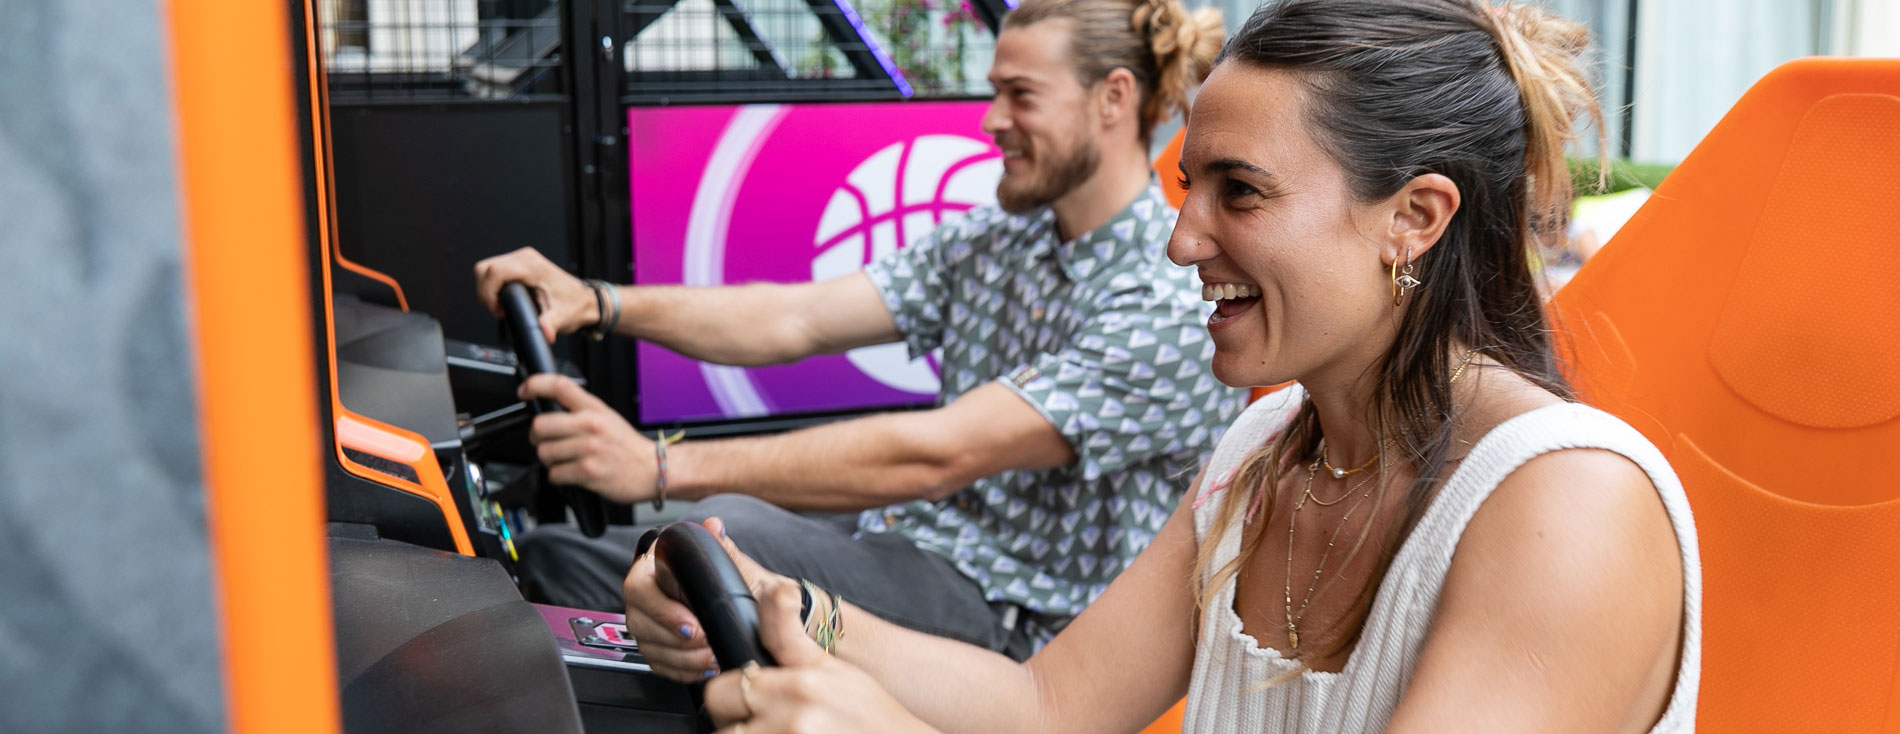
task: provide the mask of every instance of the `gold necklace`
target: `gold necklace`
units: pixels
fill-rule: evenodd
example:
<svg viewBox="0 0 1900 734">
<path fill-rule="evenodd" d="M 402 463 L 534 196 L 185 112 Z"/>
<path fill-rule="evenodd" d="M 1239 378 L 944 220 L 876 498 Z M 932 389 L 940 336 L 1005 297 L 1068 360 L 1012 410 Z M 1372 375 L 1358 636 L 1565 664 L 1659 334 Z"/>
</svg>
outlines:
<svg viewBox="0 0 1900 734">
<path fill-rule="evenodd" d="M 1382 459 L 1385 449 L 1394 439 L 1389 439 L 1381 445 L 1381 450 L 1365 463 L 1355 469 L 1343 470 L 1333 467 L 1326 461 L 1324 438 L 1321 438 L 1321 457 L 1309 465 L 1309 472 L 1300 496 L 1289 516 L 1288 544 L 1284 588 L 1286 630 L 1290 648 L 1296 651 L 1299 646 L 1298 623 L 1302 621 L 1339 534 L 1351 517 L 1372 493 L 1369 488 L 1361 497 L 1360 501 L 1349 507 L 1329 537 L 1327 547 L 1320 557 L 1297 614 L 1291 604 L 1291 585 L 1295 530 L 1297 526 L 1297 514 L 1309 498 L 1319 506 L 1333 506 L 1352 496 L 1354 492 L 1371 484 L 1371 480 L 1379 475 L 1369 476 L 1330 503 L 1320 501 L 1311 492 L 1313 482 L 1321 466 L 1325 465 L 1336 479 L 1363 471 Z M 1477 353 L 1475 348 L 1466 353 L 1446 384 L 1455 384 Z"/>
<path fill-rule="evenodd" d="M 1371 480 L 1370 475 L 1359 483 L 1349 488 L 1336 499 L 1329 502 L 1320 500 L 1311 490 L 1312 481 L 1310 477 L 1306 484 L 1306 488 L 1303 493 L 1305 499 L 1309 499 L 1318 506 L 1329 507 L 1336 505 L 1350 497 L 1357 490 Z M 1392 442 L 1388 440 L 1381 448 L 1381 453 L 1374 456 L 1372 462 L 1368 462 L 1367 467 L 1382 457 L 1384 449 L 1390 447 Z M 1317 465 L 1308 468 L 1313 470 L 1309 473 L 1317 474 Z M 1335 478 L 1339 478 L 1339 474 L 1335 474 Z"/>
<path fill-rule="evenodd" d="M 1344 469 L 1331 465 L 1328 459 L 1328 451 L 1323 437 L 1320 444 L 1320 465 L 1324 468 L 1336 479 L 1342 479 L 1347 476 L 1365 471 L 1380 459 L 1381 452 L 1377 452 L 1356 468 Z M 1381 449 L 1390 445 L 1390 440 Z"/>
<path fill-rule="evenodd" d="M 1308 498 L 1312 498 L 1311 485 L 1319 467 L 1319 462 L 1309 464 L 1309 473 L 1301 496 L 1290 515 L 1285 593 L 1285 615 L 1288 638 L 1291 649 L 1297 650 L 1299 646 L 1298 626 L 1309 606 L 1326 563 L 1341 532 L 1351 517 L 1372 493 L 1370 487 L 1361 495 L 1360 500 L 1349 507 L 1329 537 L 1327 547 L 1316 567 L 1297 614 L 1291 605 L 1291 585 L 1294 531 L 1297 524 L 1297 514 Z M 1351 496 L 1353 492 L 1372 484 L 1373 474 L 1349 489 L 1335 504 Z"/>
<path fill-rule="evenodd" d="M 1462 359 L 1460 365 L 1456 368 L 1448 381 L 1447 386 L 1454 384 L 1462 374 L 1478 352 L 1476 348 L 1468 350 L 1466 355 Z"/>
</svg>

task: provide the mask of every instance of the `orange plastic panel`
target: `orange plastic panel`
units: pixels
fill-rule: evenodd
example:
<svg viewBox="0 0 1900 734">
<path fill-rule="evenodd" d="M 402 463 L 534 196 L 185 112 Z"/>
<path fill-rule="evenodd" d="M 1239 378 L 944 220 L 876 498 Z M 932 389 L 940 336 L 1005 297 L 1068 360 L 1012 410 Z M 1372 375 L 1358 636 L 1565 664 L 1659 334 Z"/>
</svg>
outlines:
<svg viewBox="0 0 1900 734">
<path fill-rule="evenodd" d="M 1179 184 L 1181 176 L 1179 164 L 1185 133 L 1185 126 L 1175 134 L 1154 162 L 1154 169 L 1159 179 L 1160 186 L 1169 202 L 1177 209 L 1182 208 L 1187 192 Z"/>
<path fill-rule="evenodd" d="M 176 0 L 167 4 L 176 95 L 187 269 L 199 371 L 198 389 L 209 530 L 219 594 L 228 730 L 243 732 L 328 733 L 340 729 L 319 456 L 309 449 L 318 441 L 318 415 L 309 387 L 315 382 L 299 166 L 285 3 Z"/>
<path fill-rule="evenodd" d="M 1180 734 L 1184 723 L 1185 698 L 1176 704 L 1154 721 L 1140 731 L 1140 734 Z"/>
<path fill-rule="evenodd" d="M 353 475 L 424 498 L 437 506 L 460 554 L 473 556 L 474 552 L 449 487 L 427 440 L 419 434 L 357 414 L 343 405 L 336 380 L 338 375 L 335 347 L 332 264 L 386 284 L 394 290 L 402 309 L 408 310 L 400 286 L 393 278 L 344 259 L 336 246 L 334 181 L 331 172 L 331 156 L 327 85 L 320 72 L 322 66 L 314 31 L 317 25 L 309 0 L 302 3 L 305 16 L 309 104 L 316 114 L 317 127 L 306 141 L 317 164 L 315 172 L 317 207 L 322 214 L 318 220 L 318 242 L 325 267 L 320 272 L 326 336 L 329 383 L 327 393 L 335 423 L 335 445 L 331 447 L 340 466 Z M 406 465 L 418 476 L 417 482 L 404 479 L 364 466 L 348 457 L 344 451 L 345 446 Z"/>
<path fill-rule="evenodd" d="M 416 475 L 417 480 L 413 481 L 367 467 L 341 453 L 338 458 L 343 467 L 351 473 L 420 497 L 436 505 L 442 513 L 458 552 L 471 557 L 475 554 L 443 472 L 428 441 L 420 434 L 342 409 L 339 402 L 335 420 L 335 433 L 338 449 L 350 448 L 405 465 Z"/>
<path fill-rule="evenodd" d="M 1295 384 L 1292 380 L 1285 383 L 1269 386 L 1255 387 L 1250 389 L 1249 396 L 1249 402 L 1256 401 L 1267 395 Z"/>
<path fill-rule="evenodd" d="M 1707 731 L 1900 731 L 1900 519 L 1900 294 L 1888 282 L 1900 269 L 1892 222 L 1900 203 L 1900 60 L 1807 59 L 1786 64 L 1761 80 L 1671 174 L 1637 214 L 1550 302 L 1574 383 L 1585 399 L 1624 418 L 1663 449 L 1681 476 L 1696 516 L 1705 581 L 1703 666 L 1698 723 Z"/>
<path fill-rule="evenodd" d="M 1893 668 L 1900 645 L 1900 625 L 1894 624 L 1900 600 L 1900 543 L 1894 542 L 1900 523 L 1900 500 L 1859 507 L 1835 507 L 1790 501 L 1749 483 L 1718 466 L 1684 436 L 1671 458 L 1696 513 L 1704 563 L 1704 659 L 1697 728 L 1714 732 L 1870 732 L 1895 730 L 1885 709 L 1895 682 Z"/>
<path fill-rule="evenodd" d="M 1857 188 L 1873 171 L 1824 180 L 1809 178 L 1800 193 L 1775 184 L 1790 169 L 1799 178 L 1810 167 L 1789 161 L 1801 124 L 1821 101 L 1846 95 L 1900 96 L 1900 60 L 1832 60 L 1793 61 L 1764 78 L 1661 185 L 1655 195 L 1551 303 L 1558 322 L 1572 338 L 1573 378 L 1589 400 L 1624 417 L 1666 451 L 1675 434 L 1689 434 L 1713 460 L 1756 485 L 1797 500 L 1858 506 L 1893 497 L 1900 484 L 1900 421 L 1873 421 L 1877 405 L 1894 391 L 1900 372 L 1891 360 L 1893 323 L 1900 322 L 1890 294 L 1868 293 L 1871 281 L 1900 265 L 1900 250 L 1861 233 L 1847 209 L 1867 206 L 1866 191 L 1810 191 L 1827 183 Z M 1769 195 L 1777 192 L 1801 197 L 1797 226 L 1777 225 Z M 1792 397 L 1832 409 L 1831 428 L 1790 420 L 1820 408 L 1792 408 Z M 1603 356 L 1627 351 L 1633 370 L 1605 375 Z M 1872 273 L 1839 280 L 1835 265 L 1798 264 L 1804 260 L 1828 261 Z M 1762 398 L 1777 373 L 1787 392 Z M 1740 334 L 1750 328 L 1777 333 L 1773 341 Z M 1607 346 L 1591 332 L 1616 335 L 1622 346 Z M 1801 137 L 1826 140 L 1821 131 L 1810 126 Z M 1723 372 L 1751 387 L 1740 393 Z M 1894 158 L 1870 154 L 1859 159 L 1870 163 Z M 1765 263 L 1748 274 L 1743 263 Z M 1813 351 L 1795 363 L 1789 354 Z M 1716 339 L 1725 318 L 1730 332 Z M 1823 342 L 1838 348 L 1803 349 Z M 1856 168 L 1842 160 L 1842 174 Z M 1774 236 L 1757 236 L 1767 226 Z"/>
<path fill-rule="evenodd" d="M 1830 96 L 1813 105 L 1797 129 L 1735 283 L 1733 300 L 1722 316 L 1710 347 L 1715 370 L 1746 401 L 1792 423 L 1819 428 L 1855 428 L 1885 422 L 1900 414 L 1900 330 L 1893 320 L 1900 312 L 1900 247 L 1895 247 L 1895 218 L 1900 209 L 1900 97 L 1872 94 Z M 1789 287 L 1825 288 L 1825 299 L 1788 299 L 1778 295 Z"/>
</svg>

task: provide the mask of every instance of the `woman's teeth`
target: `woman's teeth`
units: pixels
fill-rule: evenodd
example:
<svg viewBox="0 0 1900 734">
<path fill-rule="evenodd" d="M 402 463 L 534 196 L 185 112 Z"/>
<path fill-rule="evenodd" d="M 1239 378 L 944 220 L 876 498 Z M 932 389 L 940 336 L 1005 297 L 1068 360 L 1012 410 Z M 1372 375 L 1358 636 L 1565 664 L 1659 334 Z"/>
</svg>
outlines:
<svg viewBox="0 0 1900 734">
<path fill-rule="evenodd" d="M 1213 301 L 1243 298 L 1251 298 L 1260 296 L 1262 291 L 1256 286 L 1244 284 L 1226 283 L 1222 284 L 1203 284 L 1203 301 Z"/>
</svg>

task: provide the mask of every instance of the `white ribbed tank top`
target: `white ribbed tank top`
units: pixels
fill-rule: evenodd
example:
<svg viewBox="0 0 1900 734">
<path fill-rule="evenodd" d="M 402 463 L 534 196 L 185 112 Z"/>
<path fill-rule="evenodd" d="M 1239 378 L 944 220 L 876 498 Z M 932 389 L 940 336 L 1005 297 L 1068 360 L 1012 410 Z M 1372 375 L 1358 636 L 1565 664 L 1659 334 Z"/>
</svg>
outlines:
<svg viewBox="0 0 1900 734">
<path fill-rule="evenodd" d="M 1259 685 L 1297 666 L 1272 648 L 1259 648 L 1234 611 L 1235 580 L 1231 577 L 1212 599 L 1201 623 L 1183 729 L 1186 734 L 1323 732 L 1333 734 L 1382 731 L 1407 688 L 1417 664 L 1458 539 L 1480 505 L 1509 473 L 1540 454 L 1567 448 L 1600 448 L 1624 455 L 1645 471 L 1659 492 L 1676 535 L 1684 572 L 1685 610 L 1681 657 L 1670 702 L 1652 733 L 1693 732 L 1699 678 L 1701 577 L 1696 537 L 1689 505 L 1678 479 L 1659 451 L 1634 429 L 1607 413 L 1578 404 L 1559 404 L 1533 410 L 1502 423 L 1486 435 L 1451 476 L 1393 560 L 1373 600 L 1359 641 L 1341 672 L 1306 672 L 1278 685 L 1260 690 Z M 1305 393 L 1296 386 L 1260 399 L 1224 434 L 1196 491 L 1194 516 L 1197 539 L 1205 538 L 1218 513 L 1224 481 L 1247 455 L 1283 426 Z M 1217 568 L 1238 553 L 1240 532 L 1226 533 L 1210 567 Z"/>
</svg>

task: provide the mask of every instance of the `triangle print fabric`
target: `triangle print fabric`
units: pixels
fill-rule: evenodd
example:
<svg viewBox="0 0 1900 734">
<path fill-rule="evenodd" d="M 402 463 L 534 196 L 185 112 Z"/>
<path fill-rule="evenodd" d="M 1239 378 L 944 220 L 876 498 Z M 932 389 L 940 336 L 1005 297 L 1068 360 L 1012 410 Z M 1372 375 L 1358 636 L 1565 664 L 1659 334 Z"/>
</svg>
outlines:
<svg viewBox="0 0 1900 734">
<path fill-rule="evenodd" d="M 986 478 L 940 502 L 918 501 L 866 512 L 859 521 L 862 532 L 901 532 L 919 546 L 951 560 L 994 600 L 1023 606 L 1033 639 L 1043 644 L 1152 541 L 1221 431 L 1243 408 L 1244 392 L 1220 385 L 1207 369 L 1214 348 L 1205 331 L 1206 310 L 1193 271 L 1170 264 L 1164 250 L 1176 213 L 1152 186 L 1106 224 L 1068 243 L 1056 243 L 1054 213 L 1046 209 L 1019 216 L 983 207 L 865 268 L 915 357 L 941 347 L 941 402 L 993 380 L 1000 380 L 1045 415 L 1076 450 L 1077 464 L 1044 471 L 1008 471 Z"/>
</svg>

